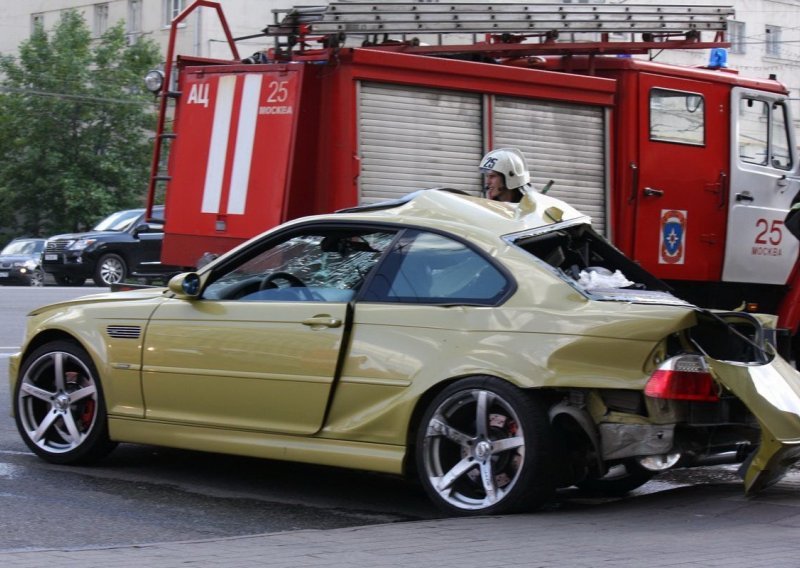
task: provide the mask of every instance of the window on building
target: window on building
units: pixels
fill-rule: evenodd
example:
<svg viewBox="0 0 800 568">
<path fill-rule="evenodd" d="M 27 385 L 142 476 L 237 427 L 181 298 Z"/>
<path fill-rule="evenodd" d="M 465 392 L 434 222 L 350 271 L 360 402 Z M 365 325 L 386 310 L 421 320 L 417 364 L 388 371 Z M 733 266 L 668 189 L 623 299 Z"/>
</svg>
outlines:
<svg viewBox="0 0 800 568">
<path fill-rule="evenodd" d="M 169 26 L 174 18 L 178 16 L 182 12 L 185 7 L 185 0 L 164 0 L 164 25 Z"/>
<path fill-rule="evenodd" d="M 781 28 L 778 26 L 767 25 L 765 31 L 765 50 L 767 55 L 777 57 L 781 56 Z"/>
<path fill-rule="evenodd" d="M 109 16 L 108 7 L 108 3 L 94 4 L 94 32 L 96 36 L 100 36 L 106 32 L 108 28 L 108 20 Z"/>
<path fill-rule="evenodd" d="M 652 89 L 650 93 L 650 140 L 696 145 L 704 145 L 704 120 L 704 98 L 701 94 L 661 89 Z"/>
<path fill-rule="evenodd" d="M 134 35 L 142 32 L 142 0 L 128 0 L 128 14 L 126 27 L 129 35 Z"/>
<path fill-rule="evenodd" d="M 744 54 L 746 51 L 745 35 L 746 37 L 746 27 L 745 22 L 734 21 L 730 21 L 728 29 L 728 38 L 731 44 L 730 53 L 739 54 Z"/>
<path fill-rule="evenodd" d="M 44 13 L 35 13 L 31 15 L 31 34 L 39 27 L 44 27 Z"/>
</svg>

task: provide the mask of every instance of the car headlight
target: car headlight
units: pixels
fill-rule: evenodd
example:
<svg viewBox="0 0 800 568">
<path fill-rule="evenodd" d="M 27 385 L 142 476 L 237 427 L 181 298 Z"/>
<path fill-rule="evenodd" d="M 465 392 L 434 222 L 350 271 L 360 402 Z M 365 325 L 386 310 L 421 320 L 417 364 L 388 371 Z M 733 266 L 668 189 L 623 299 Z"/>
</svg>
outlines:
<svg viewBox="0 0 800 568">
<path fill-rule="evenodd" d="M 14 267 L 16 268 L 25 269 L 29 271 L 32 271 L 36 269 L 37 265 L 36 261 L 28 259 L 29 260 L 14 262 Z"/>
<path fill-rule="evenodd" d="M 77 240 L 66 248 L 69 250 L 83 250 L 89 246 L 96 242 L 96 239 L 86 238 L 82 238 Z"/>
</svg>

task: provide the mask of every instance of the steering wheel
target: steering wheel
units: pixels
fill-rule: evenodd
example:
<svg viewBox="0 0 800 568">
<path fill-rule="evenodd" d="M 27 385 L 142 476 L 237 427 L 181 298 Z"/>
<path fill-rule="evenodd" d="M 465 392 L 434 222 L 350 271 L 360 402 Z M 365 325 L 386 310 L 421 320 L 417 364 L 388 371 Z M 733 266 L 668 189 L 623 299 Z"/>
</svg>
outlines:
<svg viewBox="0 0 800 568">
<path fill-rule="evenodd" d="M 279 271 L 270 274 L 263 278 L 259 286 L 259 290 L 269 289 L 278 287 L 274 281 L 277 280 L 283 280 L 289 283 L 290 287 L 306 287 L 306 284 L 296 276 L 287 272 Z"/>
</svg>

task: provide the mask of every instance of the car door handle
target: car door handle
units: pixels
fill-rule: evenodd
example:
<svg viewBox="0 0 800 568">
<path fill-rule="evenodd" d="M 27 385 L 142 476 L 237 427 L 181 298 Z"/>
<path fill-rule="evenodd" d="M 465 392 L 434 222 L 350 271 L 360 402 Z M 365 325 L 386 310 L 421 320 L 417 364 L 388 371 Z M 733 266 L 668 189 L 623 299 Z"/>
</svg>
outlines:
<svg viewBox="0 0 800 568">
<path fill-rule="evenodd" d="M 331 328 L 336 328 L 342 326 L 342 319 L 334 318 L 329 315 L 318 315 L 302 321 L 302 324 L 311 327 L 312 329 Z"/>
<path fill-rule="evenodd" d="M 643 192 L 644 196 L 656 196 L 660 197 L 663 196 L 664 192 L 663 190 L 655 189 L 656 188 L 644 187 Z"/>
<path fill-rule="evenodd" d="M 738 202 L 753 202 L 754 198 L 751 194 L 747 193 L 737 193 L 734 199 Z"/>
</svg>

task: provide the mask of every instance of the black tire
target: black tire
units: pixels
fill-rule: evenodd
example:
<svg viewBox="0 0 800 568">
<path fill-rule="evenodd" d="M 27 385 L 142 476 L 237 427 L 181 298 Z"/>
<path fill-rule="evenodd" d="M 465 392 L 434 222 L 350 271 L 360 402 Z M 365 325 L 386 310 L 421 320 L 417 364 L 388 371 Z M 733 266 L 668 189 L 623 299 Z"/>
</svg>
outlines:
<svg viewBox="0 0 800 568">
<path fill-rule="evenodd" d="M 37 268 L 30 274 L 28 282 L 29 286 L 34 287 L 40 287 L 44 286 L 44 281 L 45 277 L 44 272 L 39 268 Z"/>
<path fill-rule="evenodd" d="M 85 279 L 76 278 L 76 277 L 68 275 L 55 275 L 54 277 L 58 285 L 63 286 L 71 286 L 75 287 L 84 285 Z"/>
<path fill-rule="evenodd" d="M 93 462 L 107 455 L 117 444 L 109 440 L 106 409 L 102 387 L 96 368 L 88 355 L 80 346 L 68 341 L 54 341 L 36 349 L 23 362 L 13 396 L 13 403 L 17 428 L 28 447 L 41 458 L 54 464 L 72 464 Z"/>
<path fill-rule="evenodd" d="M 96 286 L 103 287 L 122 282 L 128 277 L 128 269 L 125 260 L 119 255 L 112 253 L 108 253 L 101 256 L 96 265 L 93 280 Z"/>
<path fill-rule="evenodd" d="M 433 502 L 446 513 L 457 515 L 476 515 L 499 514 L 535 509 L 551 500 L 555 490 L 552 467 L 552 436 L 546 407 L 536 398 L 506 382 L 492 377 L 475 377 L 458 381 L 447 387 L 432 400 L 422 417 L 416 439 L 416 463 L 422 485 Z"/>
<path fill-rule="evenodd" d="M 627 460 L 610 468 L 608 473 L 604 477 L 598 478 L 587 478 L 576 484 L 581 491 L 588 494 L 607 496 L 621 496 L 642 486 L 652 479 L 656 473 L 646 469 L 633 460 Z"/>
</svg>

